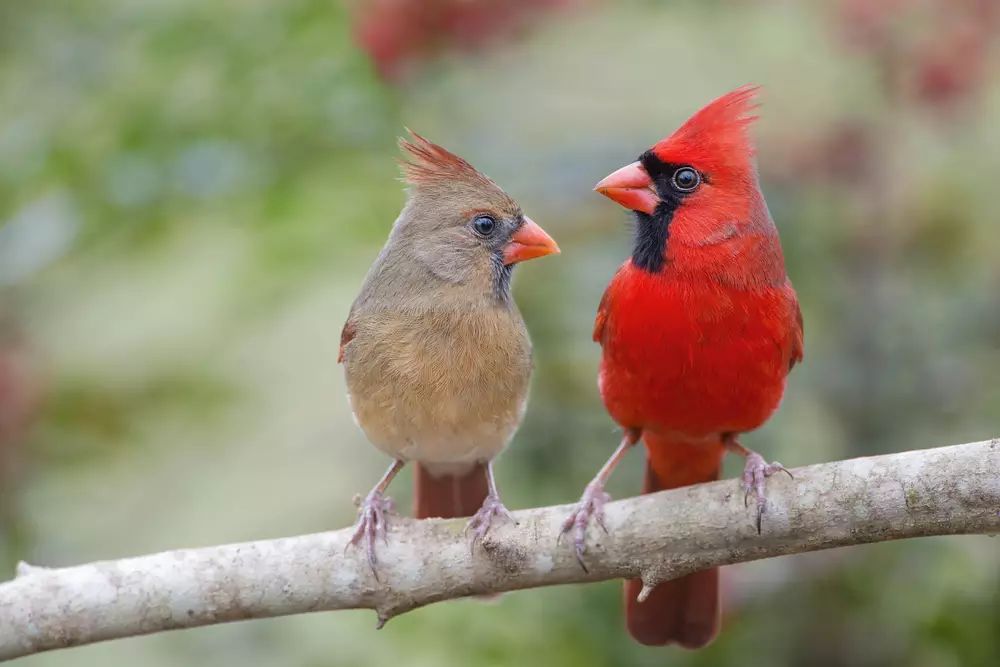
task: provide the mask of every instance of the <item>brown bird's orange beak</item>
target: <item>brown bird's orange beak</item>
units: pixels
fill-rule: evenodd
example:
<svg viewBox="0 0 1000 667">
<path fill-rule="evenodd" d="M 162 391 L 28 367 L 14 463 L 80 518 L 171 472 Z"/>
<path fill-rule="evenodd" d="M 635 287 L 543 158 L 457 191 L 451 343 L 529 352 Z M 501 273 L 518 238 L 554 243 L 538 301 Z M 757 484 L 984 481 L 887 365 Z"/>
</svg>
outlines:
<svg viewBox="0 0 1000 667">
<path fill-rule="evenodd" d="M 503 262 L 507 265 L 552 254 L 558 254 L 560 250 L 554 240 L 539 226 L 525 215 L 523 223 L 512 236 L 510 241 L 503 251 Z"/>
<path fill-rule="evenodd" d="M 642 165 L 637 161 L 619 169 L 603 179 L 593 188 L 601 194 L 631 210 L 640 211 L 652 215 L 660 199 L 655 190 L 652 180 Z"/>
</svg>

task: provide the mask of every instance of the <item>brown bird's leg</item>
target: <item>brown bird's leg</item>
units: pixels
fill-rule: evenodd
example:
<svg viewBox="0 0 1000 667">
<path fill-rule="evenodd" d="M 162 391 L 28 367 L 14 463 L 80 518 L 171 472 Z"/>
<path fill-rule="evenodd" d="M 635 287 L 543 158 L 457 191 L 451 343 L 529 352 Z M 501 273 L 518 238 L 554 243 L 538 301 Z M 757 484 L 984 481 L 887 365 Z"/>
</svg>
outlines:
<svg viewBox="0 0 1000 667">
<path fill-rule="evenodd" d="M 747 460 L 742 479 L 745 493 L 745 505 L 748 505 L 749 499 L 752 492 L 756 496 L 757 512 L 756 526 L 759 534 L 761 533 L 762 518 L 766 510 L 765 479 L 780 471 L 784 472 L 794 479 L 793 475 L 783 466 L 777 462 L 767 463 L 761 455 L 744 447 L 739 443 L 737 433 L 728 433 L 723 435 L 722 440 L 727 449 L 742 456 Z"/>
<path fill-rule="evenodd" d="M 368 561 L 374 576 L 378 580 L 376 568 L 375 543 L 376 538 L 381 536 L 387 545 L 387 515 L 395 512 L 395 505 L 393 499 L 383 496 L 386 489 L 405 464 L 402 460 L 395 460 L 380 480 L 363 501 L 359 509 L 359 518 L 355 525 L 355 530 L 347 547 L 358 544 L 362 538 L 366 538 L 366 550 Z"/>
<path fill-rule="evenodd" d="M 481 508 L 469 521 L 466 528 L 466 533 L 470 529 L 474 529 L 470 548 L 473 552 L 477 541 L 483 539 L 487 533 L 494 517 L 500 516 L 513 521 L 513 517 L 500 500 L 494 476 L 492 460 L 487 465 L 486 469 L 488 485 L 488 494 Z"/>
<path fill-rule="evenodd" d="M 613 454 L 587 486 L 578 504 L 562 525 L 559 537 L 573 529 L 576 558 L 585 572 L 588 572 L 582 556 L 586 549 L 586 529 L 592 517 L 607 534 L 607 529 L 604 523 L 604 505 L 611 500 L 611 496 L 604 489 L 604 485 L 614 469 L 630 448 L 638 442 L 641 436 L 641 429 L 626 429 L 623 439 Z"/>
</svg>

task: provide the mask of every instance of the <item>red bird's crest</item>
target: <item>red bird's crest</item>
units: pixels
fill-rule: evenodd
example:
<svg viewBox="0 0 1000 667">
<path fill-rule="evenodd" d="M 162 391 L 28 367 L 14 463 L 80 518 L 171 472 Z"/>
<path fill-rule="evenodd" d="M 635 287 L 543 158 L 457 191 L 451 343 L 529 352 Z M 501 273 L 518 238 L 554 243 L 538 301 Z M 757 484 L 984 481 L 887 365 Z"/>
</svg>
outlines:
<svg viewBox="0 0 1000 667">
<path fill-rule="evenodd" d="M 697 112 L 672 134 L 655 145 L 652 150 L 664 162 L 688 163 L 710 171 L 723 167 L 746 169 L 755 153 L 747 131 L 748 126 L 759 117 L 746 114 L 759 106 L 753 100 L 761 88 L 749 85 L 741 87 L 714 100 Z"/>
</svg>

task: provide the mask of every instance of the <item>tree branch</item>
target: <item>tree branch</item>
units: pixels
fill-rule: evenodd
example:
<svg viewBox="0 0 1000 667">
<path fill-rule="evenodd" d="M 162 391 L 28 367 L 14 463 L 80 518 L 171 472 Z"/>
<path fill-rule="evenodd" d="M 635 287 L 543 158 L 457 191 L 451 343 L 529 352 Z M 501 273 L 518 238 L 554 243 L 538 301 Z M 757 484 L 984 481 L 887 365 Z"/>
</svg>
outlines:
<svg viewBox="0 0 1000 667">
<path fill-rule="evenodd" d="M 778 475 L 768 481 L 769 502 L 762 535 L 758 535 L 738 481 L 727 480 L 615 502 L 606 507 L 607 534 L 591 528 L 586 574 L 575 560 L 569 539 L 557 545 L 558 530 L 570 507 L 551 507 L 514 513 L 519 525 L 499 524 L 470 558 L 463 520 L 395 520 L 387 544 L 380 545 L 380 582 L 375 581 L 360 550 L 346 549 L 350 530 L 224 546 L 172 551 L 148 556 L 56 569 L 19 565 L 16 579 L 0 585 L 0 660 L 105 640 L 241 620 L 328 610 L 366 608 L 377 610 L 380 625 L 394 616 L 431 603 L 470 595 L 641 576 L 648 586 L 707 567 L 856 544 L 935 535 L 1000 533 L 1000 439 L 969 444 L 830 463 L 794 470 L 795 481 Z"/>
</svg>

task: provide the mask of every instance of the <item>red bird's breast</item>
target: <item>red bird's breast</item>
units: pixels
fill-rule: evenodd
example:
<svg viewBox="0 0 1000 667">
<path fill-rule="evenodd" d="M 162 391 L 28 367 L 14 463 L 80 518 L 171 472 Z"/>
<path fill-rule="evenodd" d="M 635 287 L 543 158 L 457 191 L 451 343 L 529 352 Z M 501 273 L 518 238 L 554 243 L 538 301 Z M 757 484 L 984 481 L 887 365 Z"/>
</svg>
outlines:
<svg viewBox="0 0 1000 667">
<path fill-rule="evenodd" d="M 694 441 L 720 433 L 749 431 L 761 426 L 779 405 L 793 354 L 796 299 L 790 284 L 764 290 L 742 289 L 697 277 L 647 273 L 626 262 L 609 287 L 599 316 L 600 340 L 604 351 L 598 378 L 601 395 L 610 414 L 620 425 L 679 435 Z"/>
</svg>

